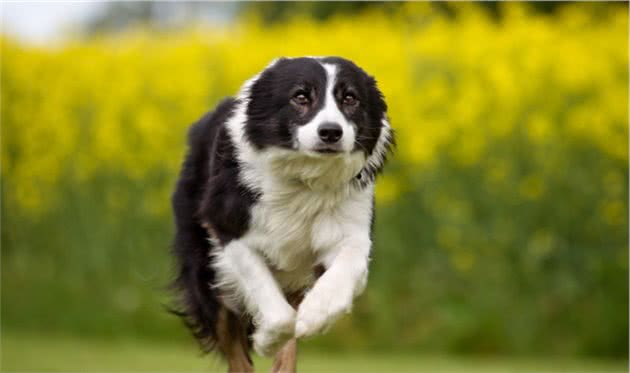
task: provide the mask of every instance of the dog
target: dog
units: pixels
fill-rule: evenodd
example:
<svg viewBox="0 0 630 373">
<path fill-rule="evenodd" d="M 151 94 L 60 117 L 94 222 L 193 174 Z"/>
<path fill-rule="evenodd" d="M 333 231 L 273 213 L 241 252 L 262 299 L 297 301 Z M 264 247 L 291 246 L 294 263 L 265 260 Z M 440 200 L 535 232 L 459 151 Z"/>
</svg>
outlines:
<svg viewBox="0 0 630 373">
<path fill-rule="evenodd" d="M 177 260 L 177 276 L 173 284 L 179 299 L 175 312 L 180 315 L 206 352 L 217 350 L 227 359 L 230 371 L 253 371 L 250 349 L 267 357 L 277 352 L 275 370 L 295 370 L 295 340 L 324 332 L 342 315 L 350 311 L 354 298 L 364 290 L 367 281 L 374 219 L 374 184 L 394 144 L 394 134 L 387 116 L 387 105 L 374 79 L 351 61 L 338 57 L 278 58 L 243 85 L 236 98 L 227 98 L 190 128 L 188 135 L 189 147 L 172 200 L 176 229 L 173 252 Z"/>
</svg>

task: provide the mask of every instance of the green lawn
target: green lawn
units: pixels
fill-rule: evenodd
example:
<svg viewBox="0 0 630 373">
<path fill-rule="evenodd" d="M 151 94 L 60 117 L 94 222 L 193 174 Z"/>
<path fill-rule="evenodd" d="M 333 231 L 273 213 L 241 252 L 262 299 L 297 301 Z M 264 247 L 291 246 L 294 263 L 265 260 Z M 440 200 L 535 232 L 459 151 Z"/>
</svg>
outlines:
<svg viewBox="0 0 630 373">
<path fill-rule="evenodd" d="M 16 334 L 12 332 L 2 334 L 2 355 L 1 366 L 3 372 L 22 371 L 127 372 L 222 372 L 226 369 L 217 359 L 199 356 L 193 345 L 169 344 L 126 340 L 117 342 L 66 337 L 43 336 Z M 606 361 L 559 359 L 489 359 L 439 356 L 376 354 L 331 354 L 302 353 L 299 362 L 299 372 L 383 372 L 392 373 L 415 372 L 599 372 L 627 372 L 627 363 L 622 361 Z M 269 359 L 255 359 L 259 371 L 268 371 L 270 366 Z"/>
</svg>

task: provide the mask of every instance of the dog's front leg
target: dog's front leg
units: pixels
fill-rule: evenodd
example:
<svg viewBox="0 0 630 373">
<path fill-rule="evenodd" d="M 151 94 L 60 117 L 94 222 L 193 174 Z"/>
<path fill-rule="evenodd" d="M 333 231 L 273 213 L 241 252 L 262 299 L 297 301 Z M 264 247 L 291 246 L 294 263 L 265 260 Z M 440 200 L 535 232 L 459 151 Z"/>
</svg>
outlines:
<svg viewBox="0 0 630 373">
<path fill-rule="evenodd" d="M 296 337 L 306 337 L 324 331 L 344 313 L 350 312 L 353 299 L 364 290 L 367 280 L 369 255 L 371 243 L 367 232 L 362 235 L 348 238 L 341 243 L 336 251 L 336 254 L 327 267 L 327 269 L 307 294 L 299 307 L 295 330 Z"/>
<path fill-rule="evenodd" d="M 219 286 L 224 289 L 228 289 L 230 294 L 236 297 L 253 317 L 256 330 L 253 336 L 253 346 L 257 353 L 267 356 L 271 355 L 281 348 L 294 334 L 295 310 L 289 305 L 262 256 L 238 240 L 233 240 L 224 247 L 216 256 L 213 265 L 216 269 L 219 276 Z"/>
</svg>

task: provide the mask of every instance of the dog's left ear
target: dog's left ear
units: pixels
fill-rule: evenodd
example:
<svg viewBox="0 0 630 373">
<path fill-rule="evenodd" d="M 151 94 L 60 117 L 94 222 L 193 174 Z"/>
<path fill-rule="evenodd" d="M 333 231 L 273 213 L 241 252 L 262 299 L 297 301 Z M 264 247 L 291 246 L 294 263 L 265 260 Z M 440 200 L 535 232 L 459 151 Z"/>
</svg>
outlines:
<svg viewBox="0 0 630 373">
<path fill-rule="evenodd" d="M 368 96 L 368 102 L 369 106 L 367 109 L 371 124 L 370 133 L 376 139 L 374 145 L 373 150 L 368 159 L 368 165 L 365 171 L 366 176 L 366 180 L 372 180 L 382 169 L 388 155 L 395 145 L 395 138 L 393 130 L 389 125 L 389 121 L 387 113 L 387 105 L 383 95 L 379 89 L 376 80 L 371 76 L 367 76 Z"/>
<path fill-rule="evenodd" d="M 371 125 L 376 127 L 380 127 L 380 123 L 382 119 L 386 116 L 387 110 L 387 105 L 374 77 L 368 75 L 367 78 L 366 84 L 368 91 L 368 103 L 367 108 L 369 116 L 371 121 L 377 121 Z"/>
</svg>

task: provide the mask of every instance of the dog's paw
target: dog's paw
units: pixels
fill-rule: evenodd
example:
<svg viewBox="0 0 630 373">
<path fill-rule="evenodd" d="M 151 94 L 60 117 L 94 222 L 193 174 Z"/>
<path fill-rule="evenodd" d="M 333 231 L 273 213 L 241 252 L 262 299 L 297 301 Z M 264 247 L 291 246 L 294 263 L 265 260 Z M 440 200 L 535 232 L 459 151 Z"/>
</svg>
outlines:
<svg viewBox="0 0 630 373">
<path fill-rule="evenodd" d="M 265 356 L 271 356 L 277 352 L 287 341 L 293 338 L 294 332 L 296 313 L 291 307 L 284 312 L 275 314 L 261 321 L 252 337 L 254 350 L 260 355 Z"/>
<path fill-rule="evenodd" d="M 352 292 L 348 289 L 329 287 L 322 283 L 315 286 L 306 296 L 299 307 L 295 327 L 295 336 L 298 338 L 311 336 L 325 331 L 338 319 L 345 313 L 349 313 L 352 305 Z"/>
</svg>

